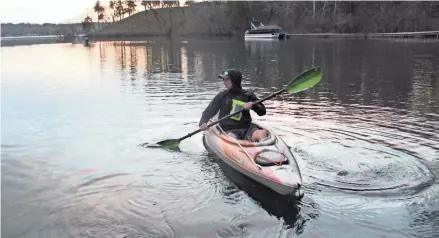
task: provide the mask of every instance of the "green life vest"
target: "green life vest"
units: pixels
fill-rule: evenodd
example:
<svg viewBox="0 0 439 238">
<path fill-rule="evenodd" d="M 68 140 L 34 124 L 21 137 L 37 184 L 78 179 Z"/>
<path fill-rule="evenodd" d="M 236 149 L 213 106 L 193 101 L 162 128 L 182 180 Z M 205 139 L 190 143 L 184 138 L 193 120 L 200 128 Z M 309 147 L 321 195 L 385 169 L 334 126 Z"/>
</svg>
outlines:
<svg viewBox="0 0 439 238">
<path fill-rule="evenodd" d="M 232 108 L 230 114 L 232 114 L 240 110 L 244 109 L 246 102 L 244 102 L 234 99 L 232 99 Z M 240 121 L 242 117 L 242 112 L 240 112 L 240 113 L 231 117 L 230 118 L 237 121 Z"/>
</svg>

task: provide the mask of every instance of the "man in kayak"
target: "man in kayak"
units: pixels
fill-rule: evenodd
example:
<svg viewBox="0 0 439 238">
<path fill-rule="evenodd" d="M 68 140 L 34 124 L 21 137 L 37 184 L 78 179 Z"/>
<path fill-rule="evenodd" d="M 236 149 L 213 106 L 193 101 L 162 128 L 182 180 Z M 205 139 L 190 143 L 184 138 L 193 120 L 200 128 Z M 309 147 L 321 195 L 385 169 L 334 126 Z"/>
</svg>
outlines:
<svg viewBox="0 0 439 238">
<path fill-rule="evenodd" d="M 219 118 L 223 117 L 245 108 L 246 110 L 234 116 L 228 118 L 219 123 L 221 128 L 229 135 L 237 139 L 241 139 L 255 141 L 260 141 L 268 136 L 268 131 L 251 124 L 252 119 L 249 110 L 251 109 L 257 113 L 257 115 L 262 116 L 266 114 L 266 108 L 262 103 L 254 104 L 252 103 L 258 100 L 254 93 L 242 89 L 241 85 L 242 75 L 240 71 L 235 69 L 230 69 L 223 72 L 219 77 L 219 78 L 223 79 L 224 84 L 227 89 L 217 94 L 202 114 L 199 124 L 200 130 L 207 130 L 207 121 L 219 112 Z"/>
</svg>

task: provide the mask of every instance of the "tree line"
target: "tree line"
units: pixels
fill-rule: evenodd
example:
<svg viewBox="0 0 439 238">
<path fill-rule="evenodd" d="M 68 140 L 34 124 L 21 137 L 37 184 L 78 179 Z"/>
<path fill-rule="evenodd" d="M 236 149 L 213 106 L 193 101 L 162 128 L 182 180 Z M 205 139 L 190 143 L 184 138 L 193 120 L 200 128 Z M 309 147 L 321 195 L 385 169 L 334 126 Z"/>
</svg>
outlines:
<svg viewBox="0 0 439 238">
<path fill-rule="evenodd" d="M 159 25 L 165 28 L 173 22 L 183 31 L 198 32 L 215 35 L 233 35 L 243 33 L 248 27 L 251 20 L 261 21 L 265 24 L 277 24 L 290 33 L 330 32 L 337 33 L 367 33 L 439 30 L 439 1 L 305 1 L 196 1 L 186 1 L 182 7 L 177 1 L 113 0 L 104 5 L 101 1 L 96 1 L 93 6 L 93 14 L 88 16 L 77 24 L 2 24 L 2 36 L 13 35 L 36 35 L 88 33 L 92 30 L 99 30 L 106 26 L 110 26 L 107 31 L 111 31 L 111 25 L 121 22 L 125 25 Z M 142 13 L 148 15 L 150 11 L 157 21 L 141 22 L 141 18 L 132 16 Z M 177 13 L 170 18 L 163 15 Z M 167 13 L 156 9 L 167 8 Z"/>
<path fill-rule="evenodd" d="M 371 33 L 439 30 L 439 2 L 435 1 L 354 1 L 319 1 L 295 2 L 267 2 L 258 7 L 270 13 L 269 18 L 277 18 L 285 27 L 303 32 L 325 32 L 348 33 Z M 258 10 L 257 2 L 240 2 L 248 9 Z"/>
<path fill-rule="evenodd" d="M 184 4 L 192 6 L 197 11 L 190 11 L 193 16 L 186 16 L 185 20 L 191 17 L 195 17 L 207 20 L 199 23 L 201 25 L 209 24 L 208 28 L 215 29 L 221 29 L 227 35 L 239 34 L 249 27 L 249 22 L 254 19 L 268 23 L 278 24 L 289 32 L 298 32 L 302 33 L 317 32 L 350 33 L 368 33 L 418 31 L 439 30 L 439 2 L 413 1 L 367 1 L 363 2 L 357 1 L 268 1 L 264 2 L 258 1 L 198 1 L 194 5 L 194 1 L 189 1 Z M 110 1 L 107 7 L 102 6 L 98 0 L 94 8 L 99 20 L 106 19 L 106 22 L 116 22 L 137 12 L 139 3 L 144 11 L 164 8 L 179 7 L 178 1 L 119 1 Z M 159 19 L 157 24 L 167 24 Z"/>
<path fill-rule="evenodd" d="M 137 12 L 140 4 L 143 7 L 144 11 L 160 8 L 180 7 L 180 1 L 159 1 L 129 0 L 119 0 L 115 1 L 113 0 L 109 1 L 107 6 L 102 4 L 101 1 L 97 0 L 94 5 L 93 10 L 96 15 L 98 26 L 100 22 L 113 23 L 121 20 L 128 16 L 128 17 Z M 93 17 L 87 15 L 82 23 L 84 30 L 89 31 L 92 26 L 91 24 L 93 21 Z M 185 1 L 185 6 L 189 5 L 194 1 Z"/>
<path fill-rule="evenodd" d="M 263 2 L 235 1 L 237 2 L 218 3 L 217 8 L 224 4 L 230 7 L 222 7 L 223 11 L 233 20 L 235 26 L 239 28 L 239 32 L 248 27 L 249 21 L 256 19 L 264 22 L 277 24 L 291 32 L 310 33 L 308 32 L 359 33 L 371 33 L 394 32 L 439 30 L 439 2 L 435 1 L 325 1 L 271 1 Z M 221 21 L 217 16 L 216 20 Z"/>
</svg>

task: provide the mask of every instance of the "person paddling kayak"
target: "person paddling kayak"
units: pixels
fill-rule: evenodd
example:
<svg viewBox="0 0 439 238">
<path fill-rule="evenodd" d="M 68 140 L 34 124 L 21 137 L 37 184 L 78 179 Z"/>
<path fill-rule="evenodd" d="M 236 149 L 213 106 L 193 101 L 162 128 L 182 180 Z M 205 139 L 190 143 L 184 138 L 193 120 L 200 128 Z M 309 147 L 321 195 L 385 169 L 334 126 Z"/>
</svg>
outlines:
<svg viewBox="0 0 439 238">
<path fill-rule="evenodd" d="M 251 109 L 256 112 L 258 116 L 264 116 L 266 113 L 266 108 L 262 103 L 256 104 L 251 103 L 259 100 L 254 93 L 242 89 L 241 85 L 242 79 L 242 75 L 240 71 L 236 69 L 229 69 L 220 74 L 219 78 L 223 79 L 224 84 L 227 89 L 217 94 L 204 111 L 200 120 L 199 125 L 200 129 L 204 131 L 207 129 L 207 121 L 219 112 L 219 118 L 221 118 L 245 108 L 246 110 L 219 123 L 221 128 L 229 135 L 237 139 L 260 141 L 268 136 L 268 130 L 260 129 L 251 123 L 252 119 L 249 110 Z"/>
</svg>

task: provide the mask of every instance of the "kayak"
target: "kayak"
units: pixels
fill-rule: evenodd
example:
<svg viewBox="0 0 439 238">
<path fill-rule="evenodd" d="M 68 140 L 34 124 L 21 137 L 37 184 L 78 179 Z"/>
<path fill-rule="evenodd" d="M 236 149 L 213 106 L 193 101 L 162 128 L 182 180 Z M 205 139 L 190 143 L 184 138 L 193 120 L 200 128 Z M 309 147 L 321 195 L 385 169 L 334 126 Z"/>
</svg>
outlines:
<svg viewBox="0 0 439 238">
<path fill-rule="evenodd" d="M 212 126 L 204 132 L 203 143 L 208 151 L 216 155 L 231 167 L 248 177 L 278 193 L 282 195 L 294 195 L 302 184 L 302 179 L 300 171 L 295 158 L 284 141 L 270 129 L 252 121 L 252 123 L 256 126 L 269 132 L 269 136 L 262 141 L 258 142 L 253 142 L 246 140 L 239 140 L 225 134 L 220 125 Z"/>
</svg>

